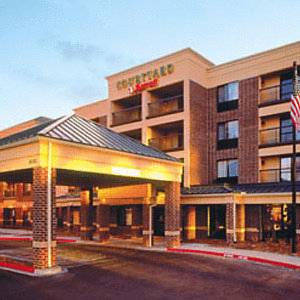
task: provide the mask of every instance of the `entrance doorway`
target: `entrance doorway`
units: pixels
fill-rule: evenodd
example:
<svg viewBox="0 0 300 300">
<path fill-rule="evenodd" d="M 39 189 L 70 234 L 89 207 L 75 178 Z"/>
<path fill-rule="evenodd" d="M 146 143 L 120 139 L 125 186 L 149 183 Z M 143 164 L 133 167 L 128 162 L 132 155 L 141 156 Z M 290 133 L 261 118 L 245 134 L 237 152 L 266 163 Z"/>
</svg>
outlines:
<svg viewBox="0 0 300 300">
<path fill-rule="evenodd" d="M 210 236 L 211 238 L 220 239 L 226 239 L 226 205 L 209 205 L 209 210 L 210 218 L 209 216 L 210 224 Z"/>
<path fill-rule="evenodd" d="M 153 207 L 153 227 L 154 235 L 157 236 L 164 236 L 164 232 L 165 214 L 165 210 L 163 205 L 160 205 Z"/>
</svg>

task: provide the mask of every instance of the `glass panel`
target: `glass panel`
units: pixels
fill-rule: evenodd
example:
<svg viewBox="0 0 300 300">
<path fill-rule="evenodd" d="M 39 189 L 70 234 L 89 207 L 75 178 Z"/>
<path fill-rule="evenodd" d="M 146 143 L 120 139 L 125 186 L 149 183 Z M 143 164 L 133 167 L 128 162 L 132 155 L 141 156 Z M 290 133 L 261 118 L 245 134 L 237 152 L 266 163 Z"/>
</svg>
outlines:
<svg viewBox="0 0 300 300">
<path fill-rule="evenodd" d="M 223 122 L 222 124 L 218 124 L 218 140 L 222 140 L 226 139 L 226 136 L 225 125 Z"/>
<path fill-rule="evenodd" d="M 291 158 L 289 157 L 283 157 L 285 158 L 281 158 L 281 162 L 280 179 L 282 181 L 290 181 L 291 179 Z"/>
<path fill-rule="evenodd" d="M 231 160 L 230 159 L 228 168 L 229 170 L 229 177 L 237 177 L 238 175 L 238 161 L 236 160 Z"/>
<path fill-rule="evenodd" d="M 291 79 L 286 79 L 281 81 L 281 99 L 284 100 L 288 100 L 290 99 L 292 94 L 293 94 L 293 80 Z"/>
<path fill-rule="evenodd" d="M 222 178 L 227 177 L 227 162 L 225 161 L 219 161 L 217 164 L 218 178 Z"/>
<path fill-rule="evenodd" d="M 228 137 L 229 139 L 238 138 L 239 134 L 239 130 L 238 121 L 230 121 L 232 122 L 228 122 Z"/>
<path fill-rule="evenodd" d="M 239 83 L 237 82 L 232 82 L 227 85 L 228 95 L 227 99 L 226 100 L 228 101 L 235 100 L 239 98 Z"/>
<path fill-rule="evenodd" d="M 219 102 L 224 102 L 225 100 L 225 86 L 220 86 L 222 87 L 218 87 L 218 102 L 221 103 Z"/>
</svg>

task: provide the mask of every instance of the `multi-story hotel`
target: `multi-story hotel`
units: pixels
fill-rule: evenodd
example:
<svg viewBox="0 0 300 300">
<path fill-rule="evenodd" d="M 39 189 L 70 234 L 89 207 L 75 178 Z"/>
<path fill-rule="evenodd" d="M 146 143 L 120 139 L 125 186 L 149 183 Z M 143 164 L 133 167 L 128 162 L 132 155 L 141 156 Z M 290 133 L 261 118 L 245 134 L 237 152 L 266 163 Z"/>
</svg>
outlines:
<svg viewBox="0 0 300 300">
<path fill-rule="evenodd" d="M 108 85 L 108 98 L 74 109 L 76 114 L 158 149 L 184 162 L 181 192 L 181 227 L 182 239 L 200 241 L 204 238 L 219 238 L 234 241 L 252 240 L 257 241 L 268 239 L 275 236 L 283 237 L 288 226 L 291 197 L 291 173 L 292 129 L 289 114 L 289 102 L 293 89 L 293 75 L 292 66 L 294 61 L 300 62 L 300 42 L 288 45 L 219 65 L 214 64 L 193 50 L 188 48 L 107 77 Z M 153 198 L 153 225 L 154 235 L 164 235 L 164 189 L 150 184 L 98 189 L 94 191 L 94 198 L 105 200 L 109 207 L 109 231 L 111 235 L 140 236 L 143 232 L 143 206 L 149 198 Z M 0 196 L 0 222 L 5 226 L 30 226 L 31 216 L 31 184 L 3 184 Z M 57 207 L 58 225 L 67 227 L 74 231 L 80 227 L 80 200 L 77 187 L 68 188 L 60 187 L 57 191 Z M 48 120 L 40 118 L 0 132 L 0 139 L 42 123 Z M 297 233 L 300 234 L 300 207 L 298 204 L 298 226 Z M 297 171 L 300 162 L 297 157 Z"/>
</svg>

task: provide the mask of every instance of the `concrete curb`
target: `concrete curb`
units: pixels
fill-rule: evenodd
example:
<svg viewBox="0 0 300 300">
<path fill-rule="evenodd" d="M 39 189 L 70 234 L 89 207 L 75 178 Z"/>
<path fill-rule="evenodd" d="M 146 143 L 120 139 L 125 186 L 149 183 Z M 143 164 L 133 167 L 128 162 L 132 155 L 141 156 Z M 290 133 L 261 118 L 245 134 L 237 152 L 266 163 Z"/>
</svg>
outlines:
<svg viewBox="0 0 300 300">
<path fill-rule="evenodd" d="M 32 241 L 32 237 L 0 237 L 0 241 Z M 55 240 L 59 243 L 74 243 L 78 241 L 74 239 L 62 238 L 58 238 Z"/>
<path fill-rule="evenodd" d="M 300 270 L 300 265 L 285 262 L 274 260 L 263 258 L 245 255 L 241 255 L 239 254 L 222 252 L 207 250 L 186 249 L 176 248 L 166 248 L 167 252 L 183 253 L 192 254 L 197 254 L 215 256 L 220 257 L 229 258 L 246 261 L 250 261 L 258 263 L 282 267 L 294 270 Z"/>
</svg>

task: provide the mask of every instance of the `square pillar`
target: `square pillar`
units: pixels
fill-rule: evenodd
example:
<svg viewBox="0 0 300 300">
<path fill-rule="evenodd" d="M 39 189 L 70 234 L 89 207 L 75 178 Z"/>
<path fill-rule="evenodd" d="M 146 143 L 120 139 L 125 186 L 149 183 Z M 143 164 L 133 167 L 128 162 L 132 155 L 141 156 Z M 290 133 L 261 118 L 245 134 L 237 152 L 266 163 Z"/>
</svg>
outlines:
<svg viewBox="0 0 300 300">
<path fill-rule="evenodd" d="M 80 199 L 81 203 L 80 212 L 80 220 L 81 224 L 80 231 L 80 236 L 82 240 L 92 240 L 93 238 L 93 220 L 92 216 L 93 202 L 93 190 L 94 189 L 91 188 L 87 189 L 82 189 L 80 193 Z"/>
<path fill-rule="evenodd" d="M 208 222 L 209 224 L 208 216 L 209 218 L 209 206 L 205 205 L 197 205 L 196 208 L 196 237 L 197 241 L 199 239 L 208 237 L 209 236 L 208 232 L 209 228 Z"/>
<path fill-rule="evenodd" d="M 56 259 L 56 206 L 55 197 L 56 175 L 56 169 L 51 169 L 51 177 L 48 181 L 48 169 L 46 168 L 39 167 L 34 169 L 33 170 L 33 240 L 32 244 L 33 250 L 33 263 L 36 270 L 41 270 L 56 267 L 57 264 Z M 48 190 L 48 185 L 51 181 L 50 193 L 51 199 L 51 247 L 49 247 L 48 240 Z"/>
<path fill-rule="evenodd" d="M 243 204 L 238 204 L 240 205 L 236 205 L 236 227 L 237 237 L 237 241 L 242 242 L 240 241 L 245 241 L 245 205 Z"/>
<path fill-rule="evenodd" d="M 230 244 L 234 242 L 234 233 L 233 235 L 234 229 L 234 203 L 227 203 L 226 206 L 226 240 L 228 244 Z"/>
<path fill-rule="evenodd" d="M 143 204 L 142 215 L 143 213 L 143 244 L 145 247 L 149 247 L 151 246 L 150 239 L 150 230 L 149 226 L 150 216 L 150 204 Z M 153 235 L 153 231 L 152 229 L 152 233 Z"/>
<path fill-rule="evenodd" d="M 180 182 L 171 182 L 166 184 L 165 191 L 166 195 L 165 206 L 165 235 L 168 248 L 172 248 L 180 246 Z"/>
<path fill-rule="evenodd" d="M 184 227 L 185 235 L 186 240 L 195 240 L 196 238 L 196 207 L 194 206 L 187 206 L 185 210 L 184 219 L 185 217 L 184 223 Z"/>
<path fill-rule="evenodd" d="M 110 235 L 110 229 L 109 225 L 110 219 L 110 206 L 108 205 L 103 204 L 99 204 L 96 209 L 96 221 L 99 240 L 100 242 L 104 242 L 108 240 Z"/>
</svg>

